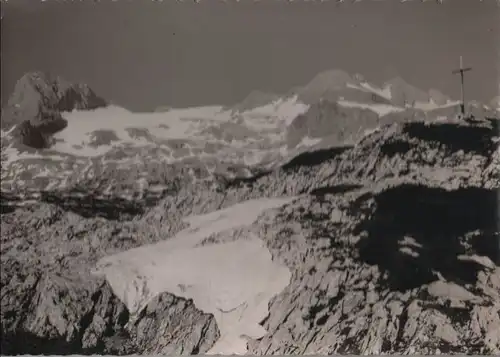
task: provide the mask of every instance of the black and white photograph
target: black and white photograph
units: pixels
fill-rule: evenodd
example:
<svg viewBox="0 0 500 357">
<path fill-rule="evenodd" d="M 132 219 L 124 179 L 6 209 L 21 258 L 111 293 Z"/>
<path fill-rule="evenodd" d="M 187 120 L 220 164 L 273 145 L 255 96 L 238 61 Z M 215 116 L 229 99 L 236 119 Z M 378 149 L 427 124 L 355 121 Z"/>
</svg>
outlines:
<svg viewBox="0 0 500 357">
<path fill-rule="evenodd" d="M 1 193 L 0 197 L 1 325 L 1 355 L 438 355 L 500 355 L 500 1 L 493 0 L 1 0 Z"/>
</svg>

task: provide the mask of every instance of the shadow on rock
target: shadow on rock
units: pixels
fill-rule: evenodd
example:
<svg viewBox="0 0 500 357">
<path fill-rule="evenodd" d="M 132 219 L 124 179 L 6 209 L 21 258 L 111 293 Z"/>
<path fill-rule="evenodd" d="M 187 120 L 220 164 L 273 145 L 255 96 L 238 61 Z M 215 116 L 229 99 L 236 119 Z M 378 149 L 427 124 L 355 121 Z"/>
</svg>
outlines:
<svg viewBox="0 0 500 357">
<path fill-rule="evenodd" d="M 100 354 L 129 355 L 138 352 L 134 345 L 130 341 L 130 337 L 125 332 L 117 333 L 115 335 L 107 337 L 99 342 L 97 346 L 93 348 L 83 348 L 80 341 L 73 340 L 68 342 L 64 336 L 59 336 L 51 338 L 44 336 L 38 336 L 26 330 L 20 330 L 15 333 L 7 333 L 2 330 L 0 352 L 3 355 L 96 355 Z"/>
<path fill-rule="evenodd" d="M 1 355 L 23 355 L 27 354 L 36 355 L 69 355 L 76 354 L 89 355 L 98 353 L 100 351 L 94 350 L 84 351 L 79 344 L 72 342 L 68 342 L 65 338 L 60 336 L 52 338 L 41 337 L 27 331 L 22 330 L 14 334 L 10 333 L 6 333 L 2 328 L 1 339 Z"/>
<path fill-rule="evenodd" d="M 65 191 L 36 191 L 19 193 L 1 192 L 0 199 L 0 206 L 1 214 L 8 214 L 23 206 L 29 206 L 41 202 L 57 205 L 64 210 L 73 212 L 85 218 L 96 217 L 101 217 L 111 220 L 127 220 L 144 213 L 146 208 L 155 206 L 164 195 L 159 195 L 155 192 L 148 192 L 139 198 L 127 199 L 115 196 L 106 196 L 81 188 L 72 188 L 71 190 Z"/>
<path fill-rule="evenodd" d="M 14 137 L 18 138 L 19 143 L 35 149 L 41 149 L 50 148 L 52 141 L 51 136 L 56 133 L 65 129 L 68 124 L 67 120 L 62 117 L 60 113 L 54 112 L 44 112 L 39 114 L 41 118 L 30 120 L 26 120 L 20 123 L 16 128 L 14 132 Z"/>
<path fill-rule="evenodd" d="M 228 179 L 226 184 L 226 188 L 239 187 L 248 185 L 250 186 L 252 185 L 260 179 L 270 174 L 270 171 L 263 171 L 255 174 L 249 177 L 237 177 L 233 179 Z"/>
<path fill-rule="evenodd" d="M 337 147 L 325 149 L 321 149 L 313 151 L 304 152 L 296 156 L 282 166 L 282 169 L 286 171 L 295 169 L 301 166 L 306 166 L 310 167 L 314 166 L 319 165 L 325 161 L 333 159 L 341 154 L 346 151 L 352 148 L 351 146 L 347 146 L 343 147 Z"/>
<path fill-rule="evenodd" d="M 447 280 L 458 284 L 475 283 L 478 271 L 484 269 L 483 265 L 470 260 L 461 260 L 459 256 L 468 254 L 489 257 L 495 264 L 500 265 L 499 228 L 500 220 L 498 207 L 498 191 L 478 188 L 470 188 L 451 191 L 414 185 L 403 185 L 383 192 L 373 198 L 375 203 L 372 209 L 371 217 L 358 225 L 356 232 L 366 234 L 358 243 L 360 259 L 368 264 L 377 265 L 386 273 L 387 279 L 380 284 L 393 290 L 405 290 L 419 287 L 436 280 L 436 274 L 440 273 Z"/>
<path fill-rule="evenodd" d="M 21 200 L 19 198 L 5 192 L 0 192 L 0 214 L 6 214 L 14 212 L 19 206 Z"/>
<path fill-rule="evenodd" d="M 492 141 L 493 137 L 498 136 L 498 132 L 493 124 L 493 128 L 482 126 L 470 126 L 447 123 L 434 124 L 430 125 L 423 123 L 413 123 L 405 126 L 404 130 L 410 137 L 419 139 L 423 141 L 440 143 L 446 147 L 449 152 L 456 152 L 462 150 L 467 153 L 474 153 L 486 156 L 494 150 L 494 145 Z"/>
<path fill-rule="evenodd" d="M 310 193 L 311 195 L 316 196 L 322 196 L 328 194 L 336 195 L 346 193 L 352 191 L 357 190 L 363 187 L 362 185 L 352 184 L 339 184 L 341 185 L 325 186 L 313 189 Z"/>
<path fill-rule="evenodd" d="M 144 204 L 116 197 L 102 198 L 92 195 L 94 194 L 74 192 L 64 194 L 51 192 L 41 192 L 41 201 L 57 205 L 64 209 L 75 213 L 85 218 L 96 217 L 102 217 L 111 220 L 125 220 L 144 213 Z"/>
<path fill-rule="evenodd" d="M 383 143 L 380 150 L 383 155 L 388 157 L 391 158 L 399 154 L 404 154 L 411 150 L 412 146 L 411 144 L 403 140 L 392 140 L 394 141 L 390 141 Z"/>
</svg>

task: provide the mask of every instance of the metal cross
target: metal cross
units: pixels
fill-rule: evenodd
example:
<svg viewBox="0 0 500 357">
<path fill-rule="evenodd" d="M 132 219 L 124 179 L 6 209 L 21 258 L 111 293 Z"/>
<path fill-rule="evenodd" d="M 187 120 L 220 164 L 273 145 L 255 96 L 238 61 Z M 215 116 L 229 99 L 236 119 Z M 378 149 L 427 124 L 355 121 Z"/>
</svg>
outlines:
<svg viewBox="0 0 500 357">
<path fill-rule="evenodd" d="M 465 118 L 465 102 L 464 83 L 464 73 L 471 70 L 473 68 L 469 67 L 465 68 L 463 66 L 463 60 L 461 55 L 460 57 L 460 69 L 458 69 L 451 72 L 454 74 L 460 74 L 461 78 L 461 109 L 462 117 Z"/>
</svg>

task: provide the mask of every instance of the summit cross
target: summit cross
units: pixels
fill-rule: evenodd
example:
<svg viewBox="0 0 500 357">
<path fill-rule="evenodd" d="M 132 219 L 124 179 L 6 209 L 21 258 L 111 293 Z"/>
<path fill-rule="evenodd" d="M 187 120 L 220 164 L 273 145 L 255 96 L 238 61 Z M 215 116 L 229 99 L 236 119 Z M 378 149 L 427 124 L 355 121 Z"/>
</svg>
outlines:
<svg viewBox="0 0 500 357">
<path fill-rule="evenodd" d="M 461 113 L 463 118 L 465 118 L 465 101 L 464 82 L 464 73 L 471 70 L 473 68 L 469 67 L 465 68 L 463 66 L 463 60 L 461 55 L 460 57 L 460 69 L 454 70 L 453 69 L 452 74 L 460 74 L 461 80 Z"/>
</svg>

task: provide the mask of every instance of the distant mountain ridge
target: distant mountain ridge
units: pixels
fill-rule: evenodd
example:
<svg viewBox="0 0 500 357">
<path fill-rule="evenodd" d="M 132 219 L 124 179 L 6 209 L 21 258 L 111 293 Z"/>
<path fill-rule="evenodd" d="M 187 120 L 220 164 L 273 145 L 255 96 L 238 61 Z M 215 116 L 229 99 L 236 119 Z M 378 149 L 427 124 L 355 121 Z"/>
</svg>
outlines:
<svg viewBox="0 0 500 357">
<path fill-rule="evenodd" d="M 339 69 L 320 72 L 305 85 L 296 87 L 282 95 L 254 90 L 238 104 L 228 108 L 217 106 L 179 109 L 166 106 L 160 107 L 153 113 L 133 113 L 112 105 L 84 84 L 72 84 L 60 77 L 38 71 L 26 74 L 20 78 L 6 106 L 2 110 L 2 137 L 5 142 L 3 146 L 15 145 L 23 150 L 40 149 L 62 150 L 66 153 L 74 152 L 84 156 L 92 149 L 96 154 L 117 150 L 122 147 L 153 145 L 172 147 L 175 153 L 168 151 L 168 157 L 175 161 L 188 155 L 191 161 L 207 142 L 220 150 L 236 145 L 235 149 L 248 152 L 236 154 L 227 149 L 230 162 L 269 162 L 285 155 L 292 149 L 302 150 L 318 144 L 352 144 L 364 134 L 360 128 L 373 129 L 385 123 L 402 122 L 413 120 L 433 120 L 445 116 L 456 116 L 459 112 L 459 104 L 437 90 L 424 91 L 409 84 L 400 77 L 389 80 L 380 87 L 367 81 L 359 74 L 351 74 Z M 490 116 L 494 110 L 488 106 L 470 102 L 466 108 L 476 116 Z M 92 116 L 103 115 L 102 119 L 73 119 L 68 125 L 68 119 L 86 116 L 85 112 Z M 171 143 L 176 140 L 191 142 L 182 149 Z M 246 139 L 255 140 L 260 144 L 250 144 Z"/>
<path fill-rule="evenodd" d="M 239 110 L 240 106 L 245 103 L 245 109 L 249 110 L 248 103 L 253 102 L 249 99 L 256 97 L 258 92 L 260 100 L 255 102 L 255 107 L 262 105 L 268 104 L 280 97 L 290 97 L 297 96 L 298 99 L 306 104 L 313 104 L 322 99 L 332 101 L 337 101 L 342 100 L 347 101 L 358 102 L 366 104 L 384 104 L 402 107 L 422 104 L 431 107 L 443 106 L 453 101 L 437 89 L 422 90 L 409 84 L 400 77 L 396 77 L 387 81 L 381 86 L 376 85 L 366 81 L 362 75 L 358 74 L 351 75 L 343 70 L 337 69 L 333 69 L 318 73 L 311 81 L 304 85 L 295 87 L 284 94 L 272 94 L 253 91 L 244 101 L 233 106 L 233 110 Z"/>
</svg>

